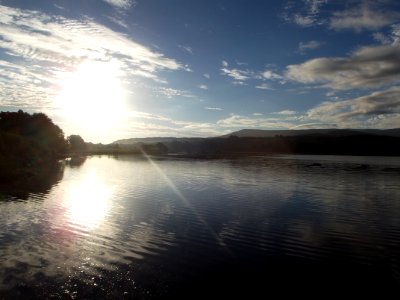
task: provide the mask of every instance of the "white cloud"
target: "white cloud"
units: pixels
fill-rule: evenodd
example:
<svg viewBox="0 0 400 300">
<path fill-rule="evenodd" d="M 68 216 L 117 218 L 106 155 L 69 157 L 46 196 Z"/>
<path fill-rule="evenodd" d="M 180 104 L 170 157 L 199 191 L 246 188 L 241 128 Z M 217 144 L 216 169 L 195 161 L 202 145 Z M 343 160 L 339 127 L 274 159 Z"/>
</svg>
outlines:
<svg viewBox="0 0 400 300">
<path fill-rule="evenodd" d="M 304 27 L 308 27 L 314 25 L 315 21 L 315 17 L 310 15 L 303 15 L 295 14 L 293 18 L 293 22 L 298 25 Z"/>
<path fill-rule="evenodd" d="M 400 24 L 396 24 L 391 26 L 391 31 L 389 34 L 385 35 L 385 34 L 381 32 L 377 32 L 373 33 L 373 38 L 380 43 L 384 45 L 400 45 Z"/>
<path fill-rule="evenodd" d="M 257 89 L 268 90 L 275 90 L 267 83 L 263 83 L 261 84 L 256 86 Z"/>
<path fill-rule="evenodd" d="M 223 75 L 226 75 L 232 78 L 237 82 L 241 82 L 250 79 L 250 75 L 251 75 L 248 71 L 236 69 L 235 68 L 231 69 L 229 69 L 226 67 L 225 67 L 221 69 Z"/>
<path fill-rule="evenodd" d="M 393 40 L 392 44 L 395 45 L 400 45 L 400 24 L 397 24 L 392 26 L 392 42 Z"/>
<path fill-rule="evenodd" d="M 264 114 L 260 113 L 254 113 L 251 115 L 256 116 L 261 116 Z"/>
<path fill-rule="evenodd" d="M 283 76 L 279 75 L 279 74 L 274 72 L 271 70 L 266 70 L 261 74 L 263 79 L 272 80 L 280 80 L 284 78 Z"/>
<path fill-rule="evenodd" d="M 228 62 L 224 60 L 222 62 L 222 66 L 226 68 L 227 66 L 228 68 Z"/>
<path fill-rule="evenodd" d="M 232 82 L 234 85 L 241 86 L 248 86 L 246 85 L 248 84 L 243 81 L 234 81 Z"/>
<path fill-rule="evenodd" d="M 377 47 L 364 47 L 359 49 L 353 53 L 347 58 L 318 58 L 310 60 L 298 65 L 290 65 L 287 67 L 286 78 L 304 83 L 323 83 L 327 87 L 339 90 L 344 90 L 356 88 L 362 88 L 360 89 L 379 87 L 386 85 L 395 83 L 400 81 L 400 46 L 381 46 Z"/>
<path fill-rule="evenodd" d="M 115 17 L 109 16 L 108 15 L 108 19 L 114 23 L 126 29 L 128 29 L 129 28 L 127 24 L 123 19 Z"/>
<path fill-rule="evenodd" d="M 276 112 L 273 114 L 284 115 L 293 115 L 297 114 L 297 112 L 292 110 L 281 110 L 283 111 Z"/>
<path fill-rule="evenodd" d="M 208 90 L 208 86 L 203 84 L 202 84 L 198 86 L 200 89 Z"/>
<path fill-rule="evenodd" d="M 296 2 L 291 2 L 287 3 L 286 8 L 285 6 L 286 11 L 282 17 L 287 21 L 293 23 L 302 27 L 307 27 L 324 24 L 325 20 L 321 19 L 319 15 L 321 7 L 327 3 L 327 0 L 304 0 Z"/>
<path fill-rule="evenodd" d="M 234 80 L 232 84 L 239 85 L 247 85 L 246 81 L 251 80 L 263 80 L 261 81 L 270 80 L 280 80 L 281 84 L 285 83 L 285 78 L 277 73 L 273 71 L 268 69 L 262 72 L 246 69 L 246 70 L 235 68 L 228 68 L 229 64 L 225 60 L 223 65 L 227 66 L 221 68 L 221 74 L 230 77 Z M 256 86 L 256 88 L 261 89 L 273 89 L 266 83 L 261 83 Z"/>
<path fill-rule="evenodd" d="M 124 35 L 90 20 L 80 21 L 68 19 L 59 16 L 54 17 L 35 11 L 30 11 L 0 6 L 1 18 L 0 34 L 3 39 L 2 47 L 12 54 L 27 59 L 64 63 L 69 62 L 73 64 L 78 60 L 91 58 L 106 60 L 113 56 L 124 56 L 126 63 L 148 72 L 153 72 L 162 69 L 178 70 L 184 67 L 172 59 L 165 58 L 162 54 L 153 51 L 130 39 Z"/>
<path fill-rule="evenodd" d="M 204 76 L 204 77 L 208 79 L 210 79 L 210 75 L 207 73 L 206 73 L 202 75 Z"/>
<path fill-rule="evenodd" d="M 261 118 L 257 115 L 258 118 L 254 118 L 242 116 L 234 114 L 232 114 L 227 118 L 217 121 L 217 125 L 223 128 L 236 128 L 240 129 L 247 128 L 258 128 L 281 129 L 286 129 L 292 127 L 293 123 L 280 119 L 274 118 Z"/>
<path fill-rule="evenodd" d="M 339 127 L 335 124 L 327 123 L 305 123 L 307 124 L 302 124 L 291 127 L 290 129 L 330 129 Z"/>
<path fill-rule="evenodd" d="M 162 54 L 154 51 L 134 41 L 123 34 L 114 31 L 89 19 L 83 20 L 74 20 L 59 16 L 52 16 L 36 11 L 18 9 L 0 5 L 0 35 L 3 65 L 0 78 L 1 90 L 0 104 L 4 105 L 13 99 L 19 102 L 27 102 L 34 98 L 33 103 L 46 107 L 51 105 L 50 100 L 58 92 L 60 81 L 68 73 L 73 70 L 84 61 L 91 60 L 109 62 L 113 61 L 118 63 L 123 73 L 121 76 L 138 76 L 148 78 L 160 82 L 166 81 L 158 76 L 161 70 L 185 70 L 185 66 L 173 59 L 167 58 Z"/>
<path fill-rule="evenodd" d="M 205 107 L 206 111 L 207 110 L 222 111 L 224 109 L 217 107 Z"/>
<path fill-rule="evenodd" d="M 137 2 L 133 1 L 135 0 L 102 0 L 105 2 L 113 6 L 118 9 L 122 9 L 124 10 L 128 9 Z"/>
<path fill-rule="evenodd" d="M 369 30 L 376 30 L 383 27 L 394 23 L 400 18 L 400 14 L 396 12 L 389 10 L 383 10 L 376 6 L 378 5 L 373 5 L 369 2 L 362 2 L 360 5 L 343 11 L 335 12 L 330 20 L 330 26 L 332 29 L 339 30 L 348 29 L 356 31 Z"/>
<path fill-rule="evenodd" d="M 298 52 L 304 54 L 306 51 L 311 50 L 317 49 L 321 47 L 322 43 L 321 43 L 317 41 L 311 40 L 313 41 L 304 42 L 300 42 L 298 48 Z"/>
<path fill-rule="evenodd" d="M 335 123 L 341 127 L 374 127 L 372 126 L 386 127 L 380 120 L 385 120 L 387 127 L 389 118 L 391 120 L 390 124 L 397 128 L 400 123 L 400 87 L 393 87 L 385 90 L 374 92 L 368 95 L 353 99 L 335 102 L 325 102 L 309 110 L 307 114 L 308 118 L 312 120 L 319 120 L 323 122 Z M 392 123 L 397 120 L 397 124 Z"/>
<path fill-rule="evenodd" d="M 160 93 L 170 99 L 178 97 L 193 98 L 195 98 L 195 96 L 188 91 L 181 90 L 177 89 L 161 87 L 158 90 Z"/>
</svg>

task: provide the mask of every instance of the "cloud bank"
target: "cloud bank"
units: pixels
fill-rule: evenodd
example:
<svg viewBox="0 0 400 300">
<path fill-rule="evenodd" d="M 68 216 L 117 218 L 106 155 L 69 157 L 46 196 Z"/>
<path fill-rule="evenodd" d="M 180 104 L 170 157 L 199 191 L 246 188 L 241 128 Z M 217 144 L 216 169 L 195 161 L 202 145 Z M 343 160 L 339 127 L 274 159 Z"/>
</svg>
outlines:
<svg viewBox="0 0 400 300">
<path fill-rule="evenodd" d="M 397 121 L 397 127 L 400 122 L 400 87 L 394 87 L 382 91 L 374 92 L 368 95 L 353 99 L 336 102 L 326 102 L 308 111 L 308 117 L 311 119 L 317 119 L 339 123 L 350 124 L 369 122 L 374 119 L 386 117 L 395 118 Z"/>
<path fill-rule="evenodd" d="M 368 47 L 361 48 L 352 53 L 350 57 L 343 58 L 339 57 L 333 58 L 318 58 L 310 60 L 298 65 L 288 65 L 286 75 L 288 79 L 303 83 L 318 83 L 330 88 L 338 90 L 361 89 L 375 88 L 399 82 L 400 78 L 400 46 L 393 46 Z"/>
<path fill-rule="evenodd" d="M 346 29 L 353 30 L 358 32 L 364 30 L 376 30 L 388 25 L 392 24 L 399 20 L 400 14 L 389 10 L 383 10 L 378 7 L 372 6 L 368 3 L 361 3 L 361 5 L 346 10 L 340 11 L 334 13 L 330 20 L 330 28 L 337 30 L 342 30 Z"/>
</svg>

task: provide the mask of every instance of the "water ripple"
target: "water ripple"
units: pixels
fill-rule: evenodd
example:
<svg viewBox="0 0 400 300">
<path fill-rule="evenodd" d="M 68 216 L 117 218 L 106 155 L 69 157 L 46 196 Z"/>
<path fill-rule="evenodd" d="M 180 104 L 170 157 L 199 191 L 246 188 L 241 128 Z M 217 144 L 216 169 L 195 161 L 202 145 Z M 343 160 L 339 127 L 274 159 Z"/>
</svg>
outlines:
<svg viewBox="0 0 400 300">
<path fill-rule="evenodd" d="M 195 282 L 212 283 L 217 273 L 234 282 L 239 277 L 244 284 L 256 279 L 249 271 L 273 270 L 270 281 L 303 271 L 302 277 L 318 280 L 317 273 L 344 284 L 351 274 L 359 274 L 360 280 L 384 278 L 389 283 L 400 284 L 400 202 L 399 173 L 395 172 L 400 165 L 396 159 L 314 157 L 259 157 L 236 160 L 205 161 L 152 159 L 152 163 L 144 159 L 99 157 L 89 158 L 79 169 L 66 167 L 63 180 L 59 181 L 47 192 L 32 193 L 25 199 L 4 195 L 0 204 L 0 289 L 10 295 L 23 285 L 35 295 L 52 295 L 56 297 L 83 295 L 104 298 L 121 296 L 116 290 L 133 295 L 166 295 L 175 288 Z"/>
</svg>

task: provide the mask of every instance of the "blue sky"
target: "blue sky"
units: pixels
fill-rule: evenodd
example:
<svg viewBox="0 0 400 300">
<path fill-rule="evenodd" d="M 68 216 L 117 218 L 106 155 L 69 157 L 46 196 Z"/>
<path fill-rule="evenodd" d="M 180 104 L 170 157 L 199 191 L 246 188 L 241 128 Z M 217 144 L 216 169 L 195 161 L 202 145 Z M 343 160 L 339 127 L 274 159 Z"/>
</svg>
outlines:
<svg viewBox="0 0 400 300">
<path fill-rule="evenodd" d="M 30 112 L 45 112 L 68 134 L 80 134 L 85 140 L 106 143 L 120 138 L 158 136 L 214 136 L 245 128 L 277 129 L 306 128 L 400 128 L 400 2 L 387 0 L 375 1 L 362 0 L 346 1 L 312 0 L 286 1 L 229 1 L 151 0 L 11 1 L 1 0 L 0 8 L 0 110 L 13 111 L 20 109 Z"/>
</svg>

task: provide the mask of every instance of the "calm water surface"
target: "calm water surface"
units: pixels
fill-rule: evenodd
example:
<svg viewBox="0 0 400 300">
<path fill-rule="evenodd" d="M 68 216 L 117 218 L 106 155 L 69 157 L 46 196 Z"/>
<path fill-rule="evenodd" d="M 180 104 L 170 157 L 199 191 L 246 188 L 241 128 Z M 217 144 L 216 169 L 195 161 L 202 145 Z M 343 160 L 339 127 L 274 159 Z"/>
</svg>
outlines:
<svg viewBox="0 0 400 300">
<path fill-rule="evenodd" d="M 349 289 L 356 291 L 376 290 L 398 292 L 400 287 L 400 158 L 367 157 L 306 156 L 255 157 L 231 160 L 206 160 L 124 157 L 115 158 L 103 156 L 89 158 L 85 161 L 64 164 L 48 184 L 22 192 L 9 189 L 0 193 L 0 298 L 154 298 L 172 296 L 183 296 L 190 298 L 202 295 L 228 294 L 267 295 L 273 290 L 290 291 L 316 291 L 317 286 L 325 288 L 324 293 Z"/>
</svg>

